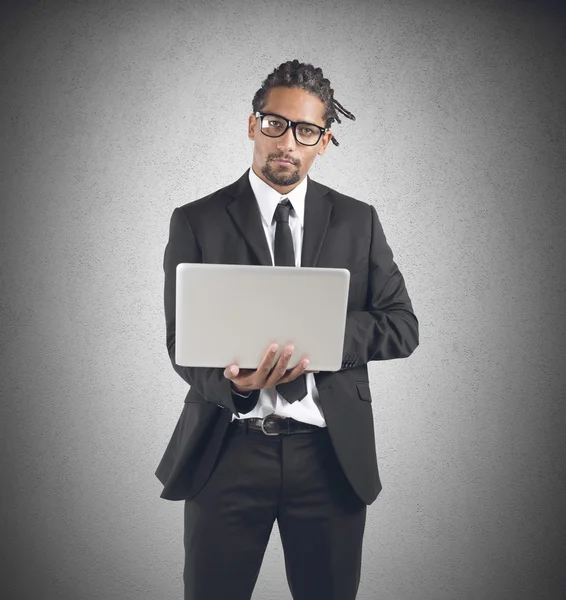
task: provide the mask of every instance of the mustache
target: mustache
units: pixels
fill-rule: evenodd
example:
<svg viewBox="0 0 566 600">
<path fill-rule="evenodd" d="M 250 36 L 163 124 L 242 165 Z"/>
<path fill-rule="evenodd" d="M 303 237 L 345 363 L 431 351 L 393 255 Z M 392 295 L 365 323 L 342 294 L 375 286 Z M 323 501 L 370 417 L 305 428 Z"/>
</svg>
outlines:
<svg viewBox="0 0 566 600">
<path fill-rule="evenodd" d="M 290 157 L 284 156 L 270 155 L 268 159 L 268 161 L 279 160 L 283 160 L 291 162 L 293 165 L 298 166 L 300 165 L 300 161 L 295 160 Z"/>
</svg>

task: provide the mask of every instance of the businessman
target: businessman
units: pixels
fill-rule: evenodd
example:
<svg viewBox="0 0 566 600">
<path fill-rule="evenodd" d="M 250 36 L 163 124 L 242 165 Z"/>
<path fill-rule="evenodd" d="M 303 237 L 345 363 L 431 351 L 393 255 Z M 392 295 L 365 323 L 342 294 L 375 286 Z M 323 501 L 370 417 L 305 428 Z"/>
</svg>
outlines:
<svg viewBox="0 0 566 600">
<path fill-rule="evenodd" d="M 294 600 L 354 600 L 359 586 L 366 511 L 382 489 L 377 465 L 368 362 L 408 357 L 418 345 L 418 324 L 402 275 L 397 266 L 373 205 L 347 196 L 310 179 L 307 174 L 316 157 L 325 153 L 330 141 L 339 146 L 330 127 L 341 115 L 354 120 L 354 116 L 334 99 L 334 91 L 320 69 L 296 60 L 281 64 L 265 80 L 253 98 L 247 136 L 253 143 L 252 165 L 235 183 L 173 210 L 164 258 L 166 341 L 173 368 L 190 385 L 182 412 L 156 472 L 164 487 L 161 498 L 184 501 L 184 600 L 250 600 L 276 518 L 283 546 L 287 579 Z M 182 367 L 175 363 L 175 266 L 184 262 L 344 268 L 351 272 L 342 364 L 337 372 L 309 372 L 307 355 L 289 369 L 294 347 L 268 348 L 258 369 Z M 227 288 L 225 301 L 229 311 L 231 290 Z"/>
</svg>

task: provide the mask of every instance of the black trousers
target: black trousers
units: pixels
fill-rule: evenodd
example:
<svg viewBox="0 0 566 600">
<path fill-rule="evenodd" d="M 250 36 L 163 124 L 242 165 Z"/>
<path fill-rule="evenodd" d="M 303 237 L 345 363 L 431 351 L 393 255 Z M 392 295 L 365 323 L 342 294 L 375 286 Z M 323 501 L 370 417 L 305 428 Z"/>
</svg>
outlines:
<svg viewBox="0 0 566 600">
<path fill-rule="evenodd" d="M 359 586 L 361 570 L 363 533 L 365 528 L 367 507 L 353 491 L 336 458 L 327 429 L 323 428 L 313 433 L 267 436 L 260 431 L 240 427 L 234 422 L 229 427 L 212 474 L 203 488 L 194 498 L 185 501 L 185 565 L 184 570 L 185 600 L 251 600 L 275 518 L 277 520 L 284 552 L 287 580 L 294 600 L 354 600 Z"/>
</svg>

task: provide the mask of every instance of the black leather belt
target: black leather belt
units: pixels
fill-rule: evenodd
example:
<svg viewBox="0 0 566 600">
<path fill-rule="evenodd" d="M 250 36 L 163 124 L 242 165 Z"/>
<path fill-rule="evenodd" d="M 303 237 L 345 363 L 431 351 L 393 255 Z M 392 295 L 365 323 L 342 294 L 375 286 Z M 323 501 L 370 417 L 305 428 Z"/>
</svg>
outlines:
<svg viewBox="0 0 566 600">
<path fill-rule="evenodd" d="M 248 428 L 261 431 L 266 435 L 273 435 L 301 433 L 311 433 L 325 429 L 315 425 L 298 421 L 292 418 L 284 417 L 274 414 L 270 414 L 263 418 L 256 418 L 234 419 L 233 423 L 237 426 L 243 428 Z"/>
</svg>

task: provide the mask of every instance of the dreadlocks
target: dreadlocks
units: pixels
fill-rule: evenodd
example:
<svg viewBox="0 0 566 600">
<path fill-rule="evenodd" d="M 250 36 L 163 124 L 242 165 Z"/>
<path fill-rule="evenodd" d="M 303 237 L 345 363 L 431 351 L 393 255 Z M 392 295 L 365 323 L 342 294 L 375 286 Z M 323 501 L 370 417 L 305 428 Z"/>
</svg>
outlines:
<svg viewBox="0 0 566 600">
<path fill-rule="evenodd" d="M 284 62 L 272 72 L 264 81 L 261 88 L 256 93 L 252 102 L 252 108 L 254 113 L 263 109 L 267 101 L 269 90 L 275 87 L 285 87 L 301 89 L 318 97 L 325 105 L 324 119 L 326 128 L 329 128 L 334 121 L 341 122 L 338 112 L 350 120 L 355 120 L 355 116 L 344 108 L 341 104 L 334 99 L 334 91 L 330 86 L 330 81 L 324 77 L 321 68 L 315 68 L 312 64 L 301 63 L 297 60 Z M 332 140 L 334 145 L 339 146 L 338 142 L 333 135 Z"/>
</svg>

